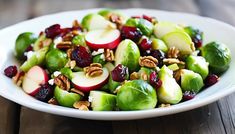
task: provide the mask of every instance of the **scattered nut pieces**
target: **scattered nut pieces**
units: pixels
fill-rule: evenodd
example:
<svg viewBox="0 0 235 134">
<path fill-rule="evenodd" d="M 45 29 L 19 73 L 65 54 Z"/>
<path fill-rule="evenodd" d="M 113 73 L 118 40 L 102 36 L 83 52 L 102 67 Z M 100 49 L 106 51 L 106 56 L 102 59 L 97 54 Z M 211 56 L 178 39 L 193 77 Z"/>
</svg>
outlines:
<svg viewBox="0 0 235 134">
<path fill-rule="evenodd" d="M 58 105 L 58 103 L 56 99 L 55 98 L 51 98 L 48 102 L 48 104 L 57 105 Z"/>
<path fill-rule="evenodd" d="M 56 45 L 56 48 L 61 49 L 68 49 L 72 48 L 72 42 L 70 41 L 63 41 L 59 43 Z"/>
<path fill-rule="evenodd" d="M 143 56 L 145 57 L 140 57 L 139 60 L 139 65 L 142 66 L 150 68 L 154 68 L 157 67 L 158 61 L 157 59 L 151 56 Z"/>
<path fill-rule="evenodd" d="M 65 67 L 69 67 L 70 69 L 74 69 L 74 68 L 76 65 L 76 61 L 74 60 L 70 60 L 66 63 Z"/>
<path fill-rule="evenodd" d="M 102 75 L 103 71 L 102 66 L 100 63 L 93 63 L 91 64 L 90 65 L 90 66 L 84 68 L 85 75 L 90 77 L 94 77 Z"/>
<path fill-rule="evenodd" d="M 20 72 L 18 71 L 16 75 L 13 77 L 12 78 L 13 82 L 18 86 L 20 87 L 23 81 L 24 76 L 24 72 Z"/>
<path fill-rule="evenodd" d="M 176 64 L 174 63 L 178 64 L 185 65 L 185 62 L 178 60 L 180 59 L 172 58 L 166 58 L 168 59 L 163 59 L 163 62 L 166 64 Z"/>
<path fill-rule="evenodd" d="M 162 108 L 169 107 L 172 105 L 170 104 L 162 104 L 158 106 L 160 107 L 158 108 Z"/>
<path fill-rule="evenodd" d="M 114 61 L 114 55 L 113 50 L 107 49 L 106 48 L 104 52 L 105 60 L 110 62 L 113 61 Z"/>
<path fill-rule="evenodd" d="M 71 42 L 74 36 L 72 32 L 70 32 L 68 33 L 62 37 L 63 41 L 70 41 Z"/>
<path fill-rule="evenodd" d="M 65 75 L 61 74 L 59 75 L 58 76 L 54 78 L 54 81 L 55 85 L 56 85 L 62 89 L 65 90 L 69 91 L 70 89 L 70 81 L 69 80 Z"/>
<path fill-rule="evenodd" d="M 86 101 L 78 101 L 74 103 L 73 106 L 74 108 L 85 111 L 89 111 L 88 107 L 90 106 L 90 102 Z"/>
<path fill-rule="evenodd" d="M 119 15 L 112 13 L 110 13 L 109 16 L 109 20 L 114 23 L 116 24 L 118 29 L 122 29 L 121 28 L 123 24 L 123 18 Z"/>
<path fill-rule="evenodd" d="M 75 88 L 71 88 L 71 90 L 70 91 L 78 94 L 82 96 L 85 96 L 85 94 L 81 91 Z"/>
<path fill-rule="evenodd" d="M 177 82 L 180 80 L 181 76 L 182 72 L 183 73 L 182 69 L 180 69 L 175 72 L 174 73 L 174 77 Z"/>
<path fill-rule="evenodd" d="M 179 51 L 176 47 L 172 47 L 168 50 L 167 57 L 170 58 L 177 58 L 179 55 Z"/>
<path fill-rule="evenodd" d="M 135 80 L 140 78 L 139 73 L 135 72 L 133 72 L 130 76 L 130 80 Z"/>
</svg>

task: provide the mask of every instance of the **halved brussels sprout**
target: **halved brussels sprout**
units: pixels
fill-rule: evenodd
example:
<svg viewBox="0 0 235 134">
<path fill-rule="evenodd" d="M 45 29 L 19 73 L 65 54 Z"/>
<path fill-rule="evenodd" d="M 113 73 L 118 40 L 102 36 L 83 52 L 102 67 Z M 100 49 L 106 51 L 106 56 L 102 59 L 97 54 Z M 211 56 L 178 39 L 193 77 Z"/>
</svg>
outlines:
<svg viewBox="0 0 235 134">
<path fill-rule="evenodd" d="M 188 69 L 200 74 L 204 80 L 206 78 L 209 72 L 209 63 L 207 62 L 206 61 L 204 57 L 200 56 L 195 56 L 191 55 L 187 57 L 186 60 L 186 65 Z"/>
<path fill-rule="evenodd" d="M 139 19 L 139 22 L 137 26 L 141 31 L 143 34 L 149 37 L 153 32 L 153 24 L 152 23 L 145 19 Z"/>
<path fill-rule="evenodd" d="M 149 84 L 146 82 L 142 80 L 135 80 L 127 82 L 121 86 L 118 90 L 117 97 L 117 105 L 119 109 L 124 110 L 137 110 L 152 109 L 156 106 L 157 102 L 157 97 L 155 89 Z"/>
<path fill-rule="evenodd" d="M 74 76 L 74 75 L 71 69 L 67 67 L 65 67 L 60 70 L 61 74 L 66 75 L 64 76 L 68 77 L 71 81 L 72 79 Z"/>
<path fill-rule="evenodd" d="M 74 37 L 73 36 L 72 42 L 74 45 L 78 45 L 85 46 L 86 48 L 87 44 L 86 46 L 85 35 L 83 34 L 79 34 L 81 35 L 78 35 Z"/>
<path fill-rule="evenodd" d="M 139 23 L 139 19 L 135 18 L 130 18 L 126 21 L 125 26 L 137 27 Z"/>
<path fill-rule="evenodd" d="M 182 70 L 181 79 L 181 86 L 184 91 L 192 91 L 196 93 L 200 91 L 204 85 L 202 77 L 197 73 L 193 73 L 195 72 L 188 70 L 184 69 Z"/>
<path fill-rule="evenodd" d="M 202 55 L 206 60 L 209 64 L 210 70 L 214 73 L 218 74 L 222 73 L 228 69 L 231 61 L 231 53 L 229 48 L 224 44 L 217 42 L 210 42 L 201 48 L 201 51 Z"/>
</svg>

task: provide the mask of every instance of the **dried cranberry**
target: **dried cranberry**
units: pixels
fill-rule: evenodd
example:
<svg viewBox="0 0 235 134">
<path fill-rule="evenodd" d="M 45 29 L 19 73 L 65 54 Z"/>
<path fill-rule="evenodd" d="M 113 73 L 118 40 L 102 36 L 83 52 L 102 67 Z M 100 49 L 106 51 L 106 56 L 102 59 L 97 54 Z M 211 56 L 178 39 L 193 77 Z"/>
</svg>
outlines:
<svg viewBox="0 0 235 134">
<path fill-rule="evenodd" d="M 33 50 L 33 48 L 30 44 L 26 49 L 25 52 L 28 52 Z"/>
<path fill-rule="evenodd" d="M 152 22 L 152 17 L 145 15 L 143 15 L 143 19 L 148 20 L 150 22 Z"/>
<path fill-rule="evenodd" d="M 196 93 L 192 91 L 185 91 L 183 95 L 183 100 L 185 101 L 193 99 L 196 95 Z"/>
<path fill-rule="evenodd" d="M 117 82 L 122 82 L 126 79 L 128 79 L 129 73 L 128 72 L 128 68 L 121 64 L 119 64 L 111 71 L 112 77 L 112 79 Z"/>
<path fill-rule="evenodd" d="M 15 66 L 11 66 L 7 67 L 4 71 L 4 73 L 7 77 L 11 78 L 14 77 L 17 73 L 17 67 Z"/>
<path fill-rule="evenodd" d="M 151 73 L 150 76 L 150 84 L 156 89 L 160 88 L 162 84 L 162 81 L 157 77 L 157 73 L 155 71 Z"/>
<path fill-rule="evenodd" d="M 36 93 L 35 98 L 41 101 L 47 102 L 45 101 L 47 101 L 51 98 L 53 97 L 53 92 L 52 87 L 48 84 L 43 84 L 45 85 L 41 85 L 41 87 L 40 87 L 38 92 Z"/>
<path fill-rule="evenodd" d="M 219 77 L 218 76 L 214 74 L 210 74 L 210 76 L 209 74 L 205 80 L 205 85 L 207 86 L 211 86 L 218 82 L 219 81 Z"/>
<path fill-rule="evenodd" d="M 130 39 L 134 41 L 134 42 L 138 42 L 142 35 L 141 31 L 137 28 L 136 27 L 124 26 L 123 26 L 121 30 L 121 35 L 123 39 Z"/>
<path fill-rule="evenodd" d="M 52 39 L 59 35 L 61 32 L 62 31 L 59 24 L 55 24 L 45 29 L 46 37 L 48 38 L 52 38 Z"/>
<path fill-rule="evenodd" d="M 92 62 L 92 56 L 90 52 L 88 52 L 88 51 L 85 47 L 81 46 L 77 47 L 71 52 L 71 59 L 76 61 L 77 66 L 81 67 L 85 67 L 90 65 Z"/>
<path fill-rule="evenodd" d="M 202 38 L 200 34 L 198 34 L 192 38 L 192 42 L 193 41 L 196 48 L 198 48 L 202 47 L 202 42 L 203 44 Z"/>
<path fill-rule="evenodd" d="M 61 34 L 59 35 L 63 36 L 72 31 L 72 28 L 64 28 L 62 29 L 61 30 Z"/>
<path fill-rule="evenodd" d="M 141 39 L 139 46 L 141 51 L 143 51 L 150 50 L 152 46 L 152 41 L 151 40 L 147 38 L 142 38 L 144 39 Z"/>
<path fill-rule="evenodd" d="M 157 59 L 158 61 L 158 67 L 162 67 L 163 65 L 163 60 L 165 57 L 165 53 L 163 51 L 159 50 L 151 50 L 150 55 Z"/>
</svg>

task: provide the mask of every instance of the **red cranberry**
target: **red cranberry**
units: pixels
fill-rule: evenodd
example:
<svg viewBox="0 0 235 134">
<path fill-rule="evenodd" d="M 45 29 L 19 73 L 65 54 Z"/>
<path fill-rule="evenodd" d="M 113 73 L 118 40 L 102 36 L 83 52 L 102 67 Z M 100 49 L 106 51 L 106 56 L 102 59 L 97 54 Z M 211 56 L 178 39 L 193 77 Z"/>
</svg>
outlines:
<svg viewBox="0 0 235 134">
<path fill-rule="evenodd" d="M 208 87 L 213 85 L 219 81 L 219 77 L 218 76 L 214 74 L 210 74 L 210 76 L 209 74 L 205 80 L 205 85 L 208 86 Z"/>
<path fill-rule="evenodd" d="M 65 28 L 61 29 L 61 36 L 63 36 L 72 31 L 72 28 Z"/>
<path fill-rule="evenodd" d="M 112 79 L 117 82 L 122 82 L 126 79 L 128 79 L 129 73 L 128 72 L 128 68 L 121 64 L 119 64 L 111 71 L 112 77 Z"/>
<path fill-rule="evenodd" d="M 52 39 L 59 35 L 61 33 L 61 29 L 59 24 L 55 24 L 45 29 L 46 37 L 48 38 L 52 38 Z"/>
<path fill-rule="evenodd" d="M 92 62 L 92 56 L 85 47 L 81 46 L 77 47 L 72 51 L 71 55 L 71 59 L 76 61 L 77 66 L 81 67 L 85 67 L 90 65 Z"/>
<path fill-rule="evenodd" d="M 158 67 L 162 67 L 163 65 L 163 60 L 165 57 L 165 53 L 163 51 L 159 50 L 151 50 L 150 55 L 157 59 L 158 61 Z"/>
<path fill-rule="evenodd" d="M 28 52 L 33 50 L 33 48 L 30 44 L 26 49 L 25 52 Z"/>
<path fill-rule="evenodd" d="M 183 95 L 183 100 L 185 101 L 193 99 L 196 95 L 196 93 L 191 91 L 185 91 Z"/>
<path fill-rule="evenodd" d="M 157 73 L 155 71 L 151 73 L 150 76 L 150 84 L 156 89 L 160 88 L 162 84 L 162 81 L 158 78 L 157 77 Z"/>
<path fill-rule="evenodd" d="M 152 41 L 151 40 L 147 38 L 143 38 L 140 42 L 139 46 L 142 52 L 143 51 L 150 50 L 152 46 Z"/>
<path fill-rule="evenodd" d="M 134 41 L 134 42 L 138 42 L 142 35 L 141 31 L 137 28 L 136 27 L 124 26 L 123 26 L 121 30 L 121 35 L 123 39 L 130 39 Z"/>
<path fill-rule="evenodd" d="M 148 20 L 150 22 L 152 22 L 152 17 L 145 15 L 143 15 L 143 19 Z"/>
<path fill-rule="evenodd" d="M 14 77 L 17 73 L 17 67 L 15 66 L 11 66 L 7 67 L 4 71 L 4 73 L 7 77 L 11 78 Z"/>
<path fill-rule="evenodd" d="M 52 87 L 48 84 L 43 84 L 45 85 L 41 85 L 41 87 L 40 87 L 38 92 L 36 93 L 35 98 L 41 101 L 46 102 L 51 98 L 53 97 L 53 92 Z"/>
<path fill-rule="evenodd" d="M 196 48 L 198 48 L 202 47 L 202 42 L 203 44 L 202 37 L 200 34 L 198 34 L 192 38 L 192 42 L 193 41 Z"/>
</svg>

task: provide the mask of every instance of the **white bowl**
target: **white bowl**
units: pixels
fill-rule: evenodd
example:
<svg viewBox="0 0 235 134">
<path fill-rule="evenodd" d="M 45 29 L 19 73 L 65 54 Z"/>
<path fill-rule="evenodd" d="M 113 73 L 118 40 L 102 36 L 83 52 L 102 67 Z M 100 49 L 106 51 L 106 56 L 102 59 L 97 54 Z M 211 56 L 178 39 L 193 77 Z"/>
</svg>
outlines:
<svg viewBox="0 0 235 134">
<path fill-rule="evenodd" d="M 205 43 L 212 41 L 219 41 L 227 44 L 231 51 L 232 55 L 232 61 L 229 68 L 226 73 L 222 74 L 220 81 L 216 84 L 199 93 L 195 98 L 189 101 L 185 102 L 166 108 L 158 108 L 150 110 L 134 111 L 112 111 L 108 112 L 90 111 L 80 111 L 75 109 L 52 105 L 45 103 L 39 101 L 31 97 L 23 92 L 20 88 L 13 84 L 12 80 L 8 78 L 2 73 L 0 75 L 0 83 L 1 87 L 0 91 L 0 95 L 21 105 L 37 110 L 54 114 L 65 116 L 88 119 L 101 120 L 126 120 L 146 118 L 154 117 L 187 111 L 213 102 L 223 97 L 232 93 L 235 89 L 235 61 L 234 63 L 235 55 L 235 28 L 225 23 L 212 19 L 195 15 L 183 13 L 171 12 L 154 10 L 142 9 L 126 9 L 120 11 L 128 15 L 140 15 L 144 14 L 157 17 L 161 21 L 166 20 L 174 22 L 179 23 L 190 25 L 197 27 L 203 31 L 205 36 Z M 73 20 L 76 19 L 81 20 L 83 16 L 89 13 L 96 12 L 101 9 L 94 9 L 90 10 L 73 11 L 54 14 L 40 17 L 27 21 L 22 22 L 4 29 L 0 30 L 0 69 L 3 73 L 4 68 L 10 65 L 18 64 L 13 55 L 13 50 L 16 38 L 20 33 L 28 31 L 38 33 L 42 30 L 51 25 L 57 23 L 61 24 L 63 27 L 70 26 Z"/>
</svg>

